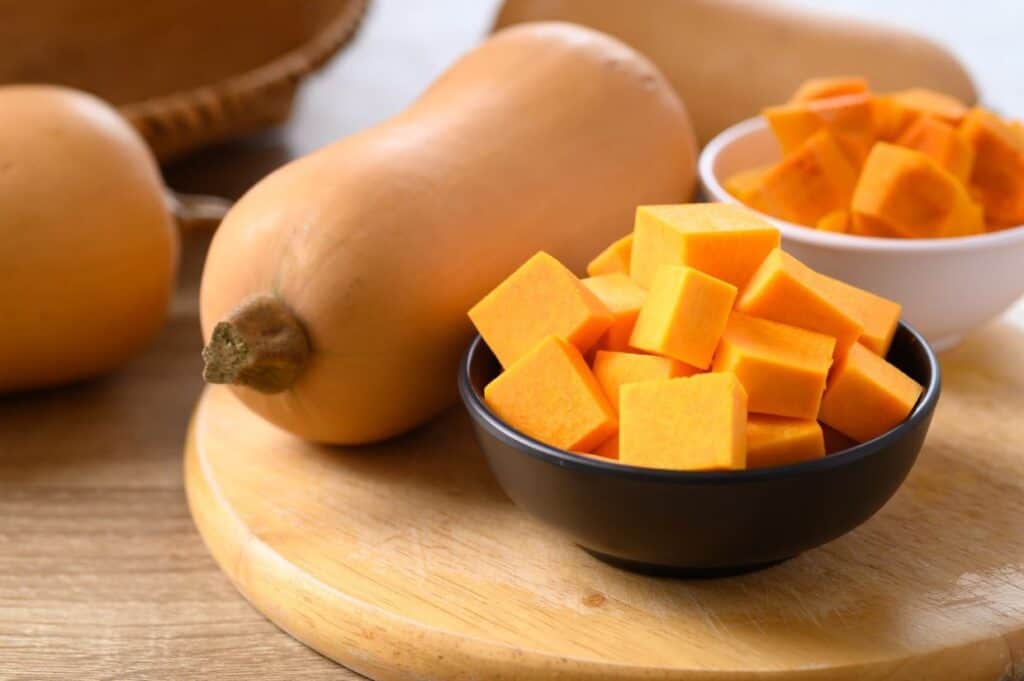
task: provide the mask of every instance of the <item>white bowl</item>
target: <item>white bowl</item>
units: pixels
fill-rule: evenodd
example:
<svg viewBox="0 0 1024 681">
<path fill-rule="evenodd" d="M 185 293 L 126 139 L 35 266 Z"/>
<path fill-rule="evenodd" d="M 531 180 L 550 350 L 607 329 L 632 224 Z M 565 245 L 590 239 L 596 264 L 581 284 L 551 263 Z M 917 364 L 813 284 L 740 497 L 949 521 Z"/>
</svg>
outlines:
<svg viewBox="0 0 1024 681">
<path fill-rule="evenodd" d="M 1024 292 L 1024 226 L 975 236 L 937 239 L 892 239 L 825 232 L 762 215 L 780 229 L 784 249 L 814 269 L 902 303 L 904 317 L 939 351 L 956 345 L 966 333 L 1007 310 Z M 741 203 L 724 189 L 722 182 L 736 172 L 777 162 L 781 152 L 764 119 L 759 117 L 740 122 L 719 134 L 703 149 L 699 161 L 699 176 L 707 201 Z"/>
</svg>

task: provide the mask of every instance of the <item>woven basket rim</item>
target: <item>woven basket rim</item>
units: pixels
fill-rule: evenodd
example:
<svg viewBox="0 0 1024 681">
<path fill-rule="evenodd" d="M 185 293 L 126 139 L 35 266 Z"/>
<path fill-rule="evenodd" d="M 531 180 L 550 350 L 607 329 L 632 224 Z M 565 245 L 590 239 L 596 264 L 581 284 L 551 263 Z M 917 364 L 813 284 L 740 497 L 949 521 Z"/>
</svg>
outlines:
<svg viewBox="0 0 1024 681">
<path fill-rule="evenodd" d="M 340 12 L 306 42 L 298 47 L 281 54 L 264 64 L 217 81 L 194 88 L 178 90 L 151 98 L 118 106 L 118 110 L 127 118 L 138 125 L 155 118 L 163 119 L 191 110 L 197 105 L 231 101 L 242 103 L 258 98 L 264 93 L 279 88 L 293 88 L 298 81 L 324 64 L 352 37 L 365 15 L 370 0 L 347 0 Z"/>
</svg>

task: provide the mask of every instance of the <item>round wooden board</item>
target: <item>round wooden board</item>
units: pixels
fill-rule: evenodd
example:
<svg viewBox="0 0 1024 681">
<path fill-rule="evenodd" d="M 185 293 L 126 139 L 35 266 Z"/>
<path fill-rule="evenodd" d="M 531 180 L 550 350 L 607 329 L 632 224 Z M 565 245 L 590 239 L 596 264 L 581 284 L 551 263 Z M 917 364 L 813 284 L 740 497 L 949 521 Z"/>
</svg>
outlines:
<svg viewBox="0 0 1024 681">
<path fill-rule="evenodd" d="M 186 453 L 187 486 L 192 514 L 213 555 L 243 594 L 275 623 L 316 650 L 374 679 L 728 679 L 902 681 L 1009 681 L 1024 677 L 1024 330 L 1008 318 L 992 325 L 943 358 L 945 389 L 926 447 L 904 487 L 875 518 L 845 537 L 766 571 L 721 580 L 685 581 L 637 576 L 603 564 L 515 508 L 496 486 L 472 438 L 466 417 L 459 408 L 410 436 L 375 447 L 340 449 L 305 444 L 254 417 L 224 389 L 208 389 L 196 410 Z"/>
</svg>

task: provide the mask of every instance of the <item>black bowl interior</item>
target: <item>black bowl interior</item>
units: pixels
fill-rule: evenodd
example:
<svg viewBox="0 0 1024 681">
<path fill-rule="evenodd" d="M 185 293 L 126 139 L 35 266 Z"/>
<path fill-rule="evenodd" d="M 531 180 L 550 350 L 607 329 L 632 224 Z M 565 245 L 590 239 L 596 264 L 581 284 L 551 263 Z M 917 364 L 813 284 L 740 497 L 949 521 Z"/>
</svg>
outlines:
<svg viewBox="0 0 1024 681">
<path fill-rule="evenodd" d="M 544 444 L 510 427 L 489 410 L 483 400 L 483 387 L 501 371 L 491 351 L 479 336 L 472 342 L 460 367 L 459 392 L 472 418 L 478 440 L 490 466 L 504 490 L 521 508 L 563 531 L 591 553 L 622 566 L 658 573 L 725 574 L 777 562 L 842 535 L 870 517 L 892 496 L 909 471 L 924 440 L 940 391 L 940 369 L 933 351 L 915 330 L 901 323 L 887 359 L 924 386 L 922 396 L 906 421 L 884 435 L 818 460 L 771 468 L 736 471 L 691 472 L 641 468 L 576 455 Z"/>
</svg>

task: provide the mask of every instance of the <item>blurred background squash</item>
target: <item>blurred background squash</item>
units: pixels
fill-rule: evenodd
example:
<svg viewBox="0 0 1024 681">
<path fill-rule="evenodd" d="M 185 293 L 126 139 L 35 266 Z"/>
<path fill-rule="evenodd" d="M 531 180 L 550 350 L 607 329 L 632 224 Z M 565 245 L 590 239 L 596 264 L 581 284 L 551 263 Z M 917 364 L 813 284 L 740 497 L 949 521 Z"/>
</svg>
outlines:
<svg viewBox="0 0 1024 681">
<path fill-rule="evenodd" d="M 877 92 L 922 86 L 950 94 L 972 105 L 978 98 L 971 76 L 947 48 L 913 31 L 828 11 L 823 2 L 810 9 L 779 2 L 739 0 L 647 0 L 638 3 L 619 0 L 505 0 L 496 17 L 494 30 L 513 24 L 532 21 L 566 21 L 582 24 L 619 38 L 650 58 L 669 79 L 689 108 L 701 145 L 732 124 L 759 113 L 762 108 L 785 100 L 802 81 L 819 76 L 857 75 L 866 77 Z"/>
<path fill-rule="evenodd" d="M 179 258 L 179 239 L 167 203 L 158 165 L 140 135 L 108 104 L 87 94 L 59 86 L 0 86 L 0 321 L 0 393 L 54 386 L 97 376 L 114 369 L 147 345 L 163 325 L 170 304 Z"/>
</svg>

